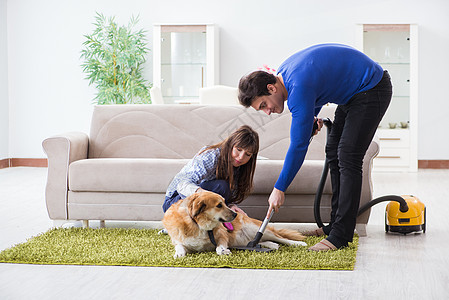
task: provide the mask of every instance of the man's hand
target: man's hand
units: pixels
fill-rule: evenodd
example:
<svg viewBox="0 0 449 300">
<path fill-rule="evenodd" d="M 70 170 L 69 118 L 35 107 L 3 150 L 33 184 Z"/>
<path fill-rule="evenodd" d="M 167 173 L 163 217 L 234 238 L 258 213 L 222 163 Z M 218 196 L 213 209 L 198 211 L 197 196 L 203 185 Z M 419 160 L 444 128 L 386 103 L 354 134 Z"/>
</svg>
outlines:
<svg viewBox="0 0 449 300">
<path fill-rule="evenodd" d="M 267 217 L 269 217 L 273 209 L 274 209 L 277 213 L 281 205 L 283 205 L 285 197 L 284 192 L 281 191 L 275 188 L 273 188 L 273 191 L 272 191 L 268 200 L 269 204 L 269 208 L 267 213 Z"/>
<path fill-rule="evenodd" d="M 323 124 L 323 120 L 324 119 L 315 117 L 315 121 L 313 122 L 316 122 L 317 126 L 317 127 L 312 134 L 312 136 L 316 135 L 320 131 L 323 126 L 324 122 Z"/>
</svg>

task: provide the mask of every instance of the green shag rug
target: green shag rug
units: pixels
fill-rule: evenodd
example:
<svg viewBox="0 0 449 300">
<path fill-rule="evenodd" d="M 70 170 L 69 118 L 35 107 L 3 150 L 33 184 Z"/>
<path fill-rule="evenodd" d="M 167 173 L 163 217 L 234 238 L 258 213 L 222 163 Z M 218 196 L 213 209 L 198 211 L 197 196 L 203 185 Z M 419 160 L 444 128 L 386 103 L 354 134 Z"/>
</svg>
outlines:
<svg viewBox="0 0 449 300">
<path fill-rule="evenodd" d="M 299 247 L 281 246 L 279 250 L 266 253 L 232 250 L 232 254 L 219 256 L 214 252 L 208 252 L 189 254 L 183 258 L 173 259 L 174 249 L 168 235 L 159 235 L 157 230 L 149 229 L 123 229 L 119 228 L 89 229 L 75 228 L 65 229 L 57 228 L 31 238 L 26 242 L 0 252 L 0 262 L 5 263 L 36 264 L 131 266 L 225 268 L 266 269 L 301 269 L 354 270 L 358 241 L 357 235 L 349 247 L 337 251 L 319 252 L 306 251 L 308 247 Z M 308 237 L 306 243 L 311 246 L 320 241 L 321 237 Z"/>
</svg>

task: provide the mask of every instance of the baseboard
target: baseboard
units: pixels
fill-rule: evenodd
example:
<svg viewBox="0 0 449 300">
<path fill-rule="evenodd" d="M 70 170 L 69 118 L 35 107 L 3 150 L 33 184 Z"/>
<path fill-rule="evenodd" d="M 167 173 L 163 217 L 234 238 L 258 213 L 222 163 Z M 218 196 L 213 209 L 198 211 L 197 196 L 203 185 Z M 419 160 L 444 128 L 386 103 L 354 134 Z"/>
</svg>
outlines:
<svg viewBox="0 0 449 300">
<path fill-rule="evenodd" d="M 4 159 L 0 160 L 0 169 L 6 168 L 10 167 L 10 159 Z"/>
<path fill-rule="evenodd" d="M 449 169 L 449 160 L 418 160 L 418 168 L 423 169 Z"/>
<path fill-rule="evenodd" d="M 6 158 L 8 159 L 4 159 L 0 160 L 0 169 L 4 168 L 13 167 L 48 167 L 48 162 L 46 158 Z"/>
</svg>

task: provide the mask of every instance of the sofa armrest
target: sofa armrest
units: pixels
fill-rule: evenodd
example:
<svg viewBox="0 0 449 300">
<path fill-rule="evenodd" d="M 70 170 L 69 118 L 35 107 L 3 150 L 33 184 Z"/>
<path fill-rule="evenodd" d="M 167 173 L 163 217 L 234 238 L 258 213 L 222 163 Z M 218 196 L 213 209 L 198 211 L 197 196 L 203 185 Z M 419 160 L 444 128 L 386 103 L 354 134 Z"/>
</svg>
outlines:
<svg viewBox="0 0 449 300">
<path fill-rule="evenodd" d="M 379 144 L 379 140 L 376 135 L 373 140 L 369 146 L 364 158 L 363 169 L 363 175 L 362 190 L 360 200 L 360 207 L 373 199 L 373 193 L 372 176 L 371 176 L 374 158 L 378 155 L 380 148 Z M 357 218 L 357 223 L 367 224 L 370 214 L 370 210 L 368 210 Z"/>
<path fill-rule="evenodd" d="M 67 203 L 68 181 L 68 169 L 70 164 L 74 161 L 87 158 L 88 152 L 88 137 L 86 134 L 78 132 L 73 132 L 51 137 L 44 140 L 42 144 L 44 150 L 48 158 L 48 172 L 46 190 L 46 201 L 47 209 L 50 219 L 67 219 Z"/>
</svg>

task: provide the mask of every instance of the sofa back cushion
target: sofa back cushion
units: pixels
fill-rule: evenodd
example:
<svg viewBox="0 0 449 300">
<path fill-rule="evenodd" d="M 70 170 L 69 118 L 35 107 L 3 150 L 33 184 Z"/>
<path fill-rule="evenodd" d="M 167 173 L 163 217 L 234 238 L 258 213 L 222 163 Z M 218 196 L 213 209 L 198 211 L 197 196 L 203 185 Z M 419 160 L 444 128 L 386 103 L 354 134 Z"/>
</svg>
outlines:
<svg viewBox="0 0 449 300">
<path fill-rule="evenodd" d="M 240 106 L 175 105 L 146 105 L 103 105 L 95 107 L 92 119 L 89 146 L 89 158 L 192 158 L 204 145 L 211 145 L 224 139 L 237 128 L 244 124 L 249 125 L 259 133 L 260 141 L 259 156 L 271 159 L 284 159 L 289 143 L 289 134 L 291 119 L 291 115 L 286 107 L 282 114 L 273 114 L 269 116 L 262 112 Z M 324 155 L 325 134 L 321 134 L 314 138 L 313 144 L 309 150 L 309 159 L 322 159 Z"/>
</svg>

